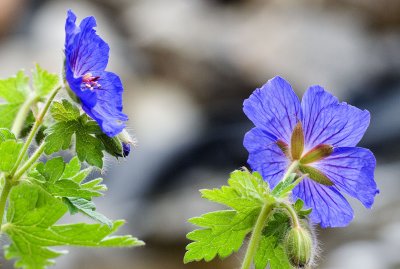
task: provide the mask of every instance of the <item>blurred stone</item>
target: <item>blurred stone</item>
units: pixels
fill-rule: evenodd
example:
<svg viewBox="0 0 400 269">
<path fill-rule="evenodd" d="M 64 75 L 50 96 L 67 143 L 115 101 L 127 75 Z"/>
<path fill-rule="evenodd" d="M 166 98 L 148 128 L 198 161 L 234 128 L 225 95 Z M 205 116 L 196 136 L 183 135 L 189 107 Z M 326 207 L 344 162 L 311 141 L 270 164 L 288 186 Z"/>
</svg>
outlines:
<svg viewBox="0 0 400 269">
<path fill-rule="evenodd" d="M 145 48 L 157 48 L 191 60 L 195 65 L 199 60 L 212 62 L 218 60 L 238 69 L 240 74 L 250 80 L 261 84 L 274 75 L 279 74 L 294 82 L 297 89 L 303 91 L 311 84 L 322 84 L 339 96 L 349 96 L 347 89 L 354 83 L 358 83 L 368 76 L 386 69 L 386 63 L 381 54 L 380 43 L 364 29 L 362 18 L 353 13 L 326 9 L 322 7 L 298 3 L 290 5 L 276 1 L 268 2 L 250 2 L 241 9 L 229 8 L 218 8 L 204 1 L 190 0 L 174 0 L 166 2 L 158 0 L 135 1 L 127 11 L 123 18 L 135 41 Z"/>
<path fill-rule="evenodd" d="M 2 0 L 0 3 L 0 38 L 16 29 L 16 27 L 22 23 L 22 15 L 27 9 L 27 2 L 29 1 L 23 0 Z"/>
</svg>

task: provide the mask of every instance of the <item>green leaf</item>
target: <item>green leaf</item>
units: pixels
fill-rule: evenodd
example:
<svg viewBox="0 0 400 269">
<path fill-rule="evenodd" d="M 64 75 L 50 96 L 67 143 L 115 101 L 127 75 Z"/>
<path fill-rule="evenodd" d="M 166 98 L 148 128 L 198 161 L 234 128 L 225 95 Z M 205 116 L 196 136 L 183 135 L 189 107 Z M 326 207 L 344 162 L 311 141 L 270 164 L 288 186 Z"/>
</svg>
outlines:
<svg viewBox="0 0 400 269">
<path fill-rule="evenodd" d="M 80 161 L 85 161 L 89 164 L 102 168 L 103 164 L 103 154 L 104 146 L 101 141 L 94 136 L 99 133 L 99 128 L 96 122 L 90 120 L 86 114 L 80 115 L 78 108 L 64 99 L 62 102 L 54 102 L 54 103 L 51 109 L 51 113 L 53 117 L 57 122 L 46 130 L 47 135 L 46 140 L 45 153 L 49 155 L 59 151 L 68 149 L 71 144 L 72 136 L 75 135 L 75 150 Z"/>
<path fill-rule="evenodd" d="M 97 197 L 102 195 L 102 191 L 106 190 L 105 186 L 101 184 L 102 179 L 95 179 L 82 184 L 91 171 L 91 168 L 80 170 L 80 165 L 77 157 L 75 157 L 66 165 L 61 157 L 57 157 L 47 161 L 46 164 L 40 163 L 28 174 L 31 181 L 38 184 L 51 194 L 54 196 L 63 197 L 75 197 L 89 199 L 93 197 Z"/>
<path fill-rule="evenodd" d="M 294 182 L 296 175 L 297 174 L 293 173 L 286 178 L 286 179 L 279 182 L 272 191 L 272 195 L 276 196 L 277 197 L 284 197 L 296 186 L 294 183 Z"/>
<path fill-rule="evenodd" d="M 290 228 L 290 218 L 284 213 L 280 211 L 276 211 L 270 219 L 267 225 L 264 229 L 263 234 L 254 258 L 255 269 L 265 269 L 269 263 L 270 269 L 292 269 L 283 245 L 285 237 L 287 233 Z"/>
<path fill-rule="evenodd" d="M 28 97 L 30 93 L 29 82 L 29 78 L 25 76 L 24 71 L 19 71 L 16 76 L 6 79 L 0 80 L 0 99 L 4 99 L 5 103 L 0 104 L 0 127 L 11 128 L 14 120 L 20 108 L 25 101 Z"/>
<path fill-rule="evenodd" d="M 80 116 L 80 112 L 78 108 L 66 100 L 65 99 L 61 101 L 63 102 L 54 102 L 50 110 L 53 118 L 57 121 L 61 121 L 61 122 L 77 120 Z"/>
<path fill-rule="evenodd" d="M 205 190 L 201 191 L 203 198 L 228 206 L 234 210 L 217 211 L 205 214 L 200 217 L 190 219 L 189 222 L 203 228 L 187 234 L 187 238 L 194 241 L 187 246 L 187 251 L 184 258 L 185 263 L 202 260 L 209 261 L 217 256 L 224 258 L 239 250 L 246 236 L 253 228 L 263 205 L 265 200 L 268 199 L 268 186 L 262 179 L 258 173 L 251 173 L 248 171 L 234 171 L 228 180 L 229 186 L 224 186 L 219 189 Z"/>
<path fill-rule="evenodd" d="M 304 208 L 304 201 L 298 198 L 293 207 L 296 211 L 298 216 L 302 217 L 306 217 L 307 216 L 312 212 L 312 208 Z"/>
<path fill-rule="evenodd" d="M 38 97 L 44 97 L 48 94 L 55 88 L 59 81 L 59 75 L 50 73 L 43 69 L 38 65 L 36 65 L 34 70 L 33 71 L 33 78 L 32 76 L 33 85 L 35 92 Z"/>
<path fill-rule="evenodd" d="M 99 224 L 87 224 L 83 223 L 59 225 L 54 225 L 67 211 L 67 206 L 60 200 L 53 197 L 35 185 L 21 184 L 11 190 L 9 208 L 7 212 L 7 223 L 2 226 L 2 232 L 6 233 L 11 240 L 11 244 L 5 247 L 5 255 L 7 259 L 16 259 L 15 267 L 29 269 L 42 269 L 54 263 L 52 260 L 62 254 L 62 252 L 57 252 L 47 247 L 60 246 L 79 246 L 102 247 L 131 247 L 144 245 L 142 242 L 130 236 L 109 236 L 116 231 L 125 221 L 114 221 L 111 226 Z"/>
<path fill-rule="evenodd" d="M 65 199 L 69 202 L 68 203 L 69 209 L 72 215 L 73 214 L 77 212 L 80 212 L 96 221 L 100 223 L 105 224 L 111 227 L 113 222 L 102 214 L 96 211 L 96 207 L 94 203 L 88 200 L 81 198 L 70 197 Z"/>
<path fill-rule="evenodd" d="M 216 188 L 211 190 L 201 190 L 202 197 L 211 201 L 225 205 L 239 211 L 252 211 L 255 209 L 259 209 L 263 206 L 266 196 L 265 194 L 268 189 L 267 183 L 263 181 L 259 173 L 256 172 L 252 173 L 246 171 L 237 170 L 232 172 L 228 181 L 229 186 L 223 186 L 219 189 Z"/>
<path fill-rule="evenodd" d="M 221 259 L 227 257 L 240 249 L 247 234 L 252 230 L 259 212 L 250 212 L 247 214 L 241 214 L 234 211 L 229 210 L 225 211 L 218 211 L 209 213 L 196 218 L 192 218 L 189 222 L 198 226 L 205 228 L 191 232 L 186 237 L 193 241 L 186 247 L 187 251 L 184 258 L 184 262 L 199 261 L 203 259 L 206 261 L 210 261 L 218 255 Z"/>
<path fill-rule="evenodd" d="M 23 142 L 18 142 L 14 140 L 6 140 L 0 144 L 0 171 L 6 172 L 10 172 L 13 168 L 14 167 L 17 160 L 20 152 L 23 146 Z"/>
<path fill-rule="evenodd" d="M 0 143 L 5 141 L 8 140 L 16 140 L 16 137 L 15 136 L 9 129 L 5 128 L 0 128 Z"/>
<path fill-rule="evenodd" d="M 255 269 L 265 269 L 269 263 L 270 269 L 292 269 L 293 267 L 291 266 L 282 244 L 276 245 L 276 238 L 273 236 L 269 236 L 267 237 L 263 236 L 260 241 L 259 246 L 254 259 Z"/>
</svg>

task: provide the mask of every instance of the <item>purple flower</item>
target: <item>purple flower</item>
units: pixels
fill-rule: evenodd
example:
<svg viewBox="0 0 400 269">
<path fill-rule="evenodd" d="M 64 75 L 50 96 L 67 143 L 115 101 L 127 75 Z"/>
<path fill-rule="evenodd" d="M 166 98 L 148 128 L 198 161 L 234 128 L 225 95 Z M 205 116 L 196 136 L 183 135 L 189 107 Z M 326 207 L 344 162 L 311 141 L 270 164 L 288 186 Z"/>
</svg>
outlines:
<svg viewBox="0 0 400 269">
<path fill-rule="evenodd" d="M 82 103 L 83 110 L 92 118 L 97 121 L 104 133 L 111 137 L 115 136 L 123 130 L 125 126 L 124 122 L 128 120 L 128 117 L 122 113 L 122 97 L 123 87 L 120 78 L 114 73 L 105 71 L 109 57 L 109 45 L 97 35 L 94 27 L 96 27 L 96 21 L 94 17 L 88 17 L 82 20 L 78 28 L 75 23 L 76 21 L 76 15 L 69 9 L 67 16 L 65 28 L 66 33 L 65 48 L 66 61 L 65 66 L 66 79 L 70 87 Z"/>
<path fill-rule="evenodd" d="M 289 83 L 280 77 L 275 77 L 253 93 L 244 103 L 244 112 L 256 126 L 245 135 L 244 145 L 249 152 L 248 162 L 254 170 L 259 171 L 272 188 L 281 180 L 289 165 L 294 162 L 298 163 L 298 174 L 309 174 L 292 192 L 293 197 L 302 199 L 308 207 L 312 207 L 311 220 L 316 223 L 320 223 L 322 227 L 340 227 L 345 226 L 353 219 L 353 210 L 342 194 L 345 193 L 361 201 L 365 207 L 370 208 L 374 201 L 374 197 L 379 191 L 374 180 L 375 158 L 371 151 L 356 146 L 361 139 L 370 122 L 370 115 L 368 111 L 359 109 L 345 103 L 339 103 L 338 99 L 327 92 L 320 86 L 311 86 L 304 95 L 301 104 Z"/>
</svg>

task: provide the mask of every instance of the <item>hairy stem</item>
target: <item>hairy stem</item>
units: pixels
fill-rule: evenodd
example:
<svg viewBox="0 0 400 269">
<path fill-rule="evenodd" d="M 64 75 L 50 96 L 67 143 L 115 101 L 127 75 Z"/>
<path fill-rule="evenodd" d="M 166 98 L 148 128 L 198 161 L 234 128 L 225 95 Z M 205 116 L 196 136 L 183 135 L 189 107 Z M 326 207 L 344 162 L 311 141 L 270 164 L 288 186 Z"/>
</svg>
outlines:
<svg viewBox="0 0 400 269">
<path fill-rule="evenodd" d="M 44 144 L 42 144 L 34 154 L 29 159 L 23 166 L 19 171 L 18 169 L 34 138 L 43 121 L 44 118 L 49 109 L 51 104 L 61 87 L 57 87 L 52 91 L 43 108 L 41 112 L 38 116 L 27 138 L 15 164 L 12 170 L 9 174 L 5 176 L 4 181 L 4 185 L 0 197 L 0 220 L 2 225 L 6 205 L 8 197 L 12 187 L 16 184 L 18 180 L 31 166 L 40 156 L 43 152 L 44 148 Z"/>
<path fill-rule="evenodd" d="M 51 104 L 61 87 L 57 87 L 52 91 L 43 108 L 41 112 L 36 119 L 36 120 L 28 136 L 20 153 L 19 154 L 18 158 L 14 167 L 10 173 L 11 178 L 13 178 L 23 159 L 35 136 L 43 121 L 43 120 L 49 109 Z"/>
<path fill-rule="evenodd" d="M 6 204 L 8 196 L 12 187 L 12 185 L 9 179 L 5 177 L 4 180 L 4 184 L 0 197 L 0 224 L 3 224 L 3 220 Z"/>
<path fill-rule="evenodd" d="M 32 105 L 33 105 L 38 101 L 38 97 L 35 95 L 30 95 L 32 96 L 28 97 L 22 105 L 13 123 L 12 127 L 11 132 L 15 134 L 16 137 L 19 137 L 19 135 L 22 129 L 26 119 L 31 109 Z"/>
<path fill-rule="evenodd" d="M 251 265 L 259 244 L 260 240 L 262 236 L 262 232 L 266 224 L 266 221 L 269 216 L 275 205 L 275 203 L 267 201 L 266 201 L 259 215 L 250 240 L 241 269 L 250 269 Z"/>
<path fill-rule="evenodd" d="M 284 202 L 278 204 L 279 207 L 286 209 L 292 221 L 293 227 L 296 228 L 300 228 L 301 226 L 301 225 L 296 212 L 292 206 L 291 205 Z"/>
<path fill-rule="evenodd" d="M 23 166 L 19 169 L 18 169 L 13 178 L 13 182 L 17 182 L 26 171 L 38 160 L 44 151 L 45 147 L 45 142 L 42 142 L 35 152 Z"/>
<path fill-rule="evenodd" d="M 282 179 L 282 181 L 286 180 L 298 167 L 299 165 L 299 161 L 296 160 L 291 163 L 291 164 L 288 168 Z"/>
</svg>

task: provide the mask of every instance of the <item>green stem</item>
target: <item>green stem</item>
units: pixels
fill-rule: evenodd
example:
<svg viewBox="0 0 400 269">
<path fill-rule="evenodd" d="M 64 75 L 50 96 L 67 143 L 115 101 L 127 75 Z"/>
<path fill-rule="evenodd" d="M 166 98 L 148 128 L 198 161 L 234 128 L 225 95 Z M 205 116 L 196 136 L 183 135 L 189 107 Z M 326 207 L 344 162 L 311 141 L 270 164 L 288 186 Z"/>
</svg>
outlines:
<svg viewBox="0 0 400 269">
<path fill-rule="evenodd" d="M 51 104 L 61 87 L 57 87 L 52 91 L 43 108 L 41 112 L 36 119 L 36 120 L 30 132 L 20 153 L 14 167 L 10 173 L 10 177 L 13 178 L 22 161 L 36 134 L 42 123 L 45 116 L 49 109 Z"/>
<path fill-rule="evenodd" d="M 16 137 L 19 137 L 19 135 L 22 129 L 29 112 L 30 112 L 31 108 L 31 106 L 35 104 L 38 100 L 38 97 L 35 95 L 33 95 L 28 98 L 25 101 L 20 108 L 18 113 L 15 119 L 12 127 L 11 132 L 15 134 Z"/>
<path fill-rule="evenodd" d="M 301 225 L 296 212 L 291 205 L 288 204 L 284 202 L 281 203 L 280 202 L 278 206 L 283 208 L 286 209 L 289 214 L 290 218 L 291 217 L 294 229 L 295 228 L 300 228 L 301 226 Z"/>
<path fill-rule="evenodd" d="M 44 151 L 45 147 L 45 143 L 43 141 L 42 143 L 37 149 L 35 152 L 23 166 L 19 169 L 18 169 L 13 178 L 13 182 L 17 182 L 24 173 L 38 160 Z"/>
<path fill-rule="evenodd" d="M 282 179 L 282 181 L 286 180 L 298 167 L 299 165 L 299 161 L 296 160 L 291 163 L 291 164 L 288 168 Z"/>
<path fill-rule="evenodd" d="M 7 199 L 9 194 L 12 187 L 12 185 L 9 179 L 5 178 L 4 180 L 5 182 L 1 193 L 0 200 L 0 222 L 2 225 Z"/>
<path fill-rule="evenodd" d="M 248 269 L 250 268 L 261 238 L 262 236 L 262 232 L 266 224 L 266 221 L 268 217 L 273 209 L 275 205 L 275 203 L 266 201 L 259 215 L 249 243 L 241 269 Z"/>
</svg>

